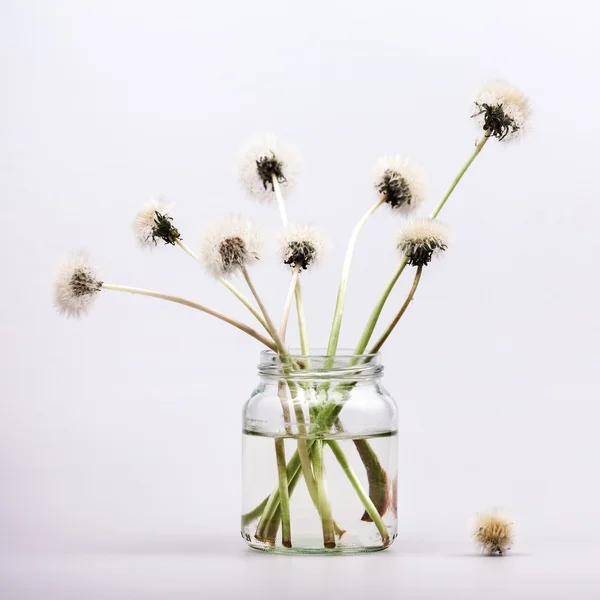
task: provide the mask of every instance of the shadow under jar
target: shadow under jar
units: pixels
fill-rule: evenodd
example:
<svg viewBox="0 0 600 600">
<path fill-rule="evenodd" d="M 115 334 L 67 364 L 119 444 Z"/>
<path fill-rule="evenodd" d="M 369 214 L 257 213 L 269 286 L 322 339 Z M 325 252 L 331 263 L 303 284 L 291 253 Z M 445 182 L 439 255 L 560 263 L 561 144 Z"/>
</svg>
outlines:
<svg viewBox="0 0 600 600">
<path fill-rule="evenodd" d="M 252 548 L 271 552 L 313 554 L 350 554 L 382 550 L 389 546 L 397 534 L 397 404 L 380 384 L 383 371 L 379 354 L 355 356 L 349 351 L 329 358 L 317 350 L 309 356 L 292 354 L 282 357 L 270 351 L 263 351 L 259 368 L 260 382 L 243 409 L 243 512 L 241 522 L 241 535 Z"/>
</svg>

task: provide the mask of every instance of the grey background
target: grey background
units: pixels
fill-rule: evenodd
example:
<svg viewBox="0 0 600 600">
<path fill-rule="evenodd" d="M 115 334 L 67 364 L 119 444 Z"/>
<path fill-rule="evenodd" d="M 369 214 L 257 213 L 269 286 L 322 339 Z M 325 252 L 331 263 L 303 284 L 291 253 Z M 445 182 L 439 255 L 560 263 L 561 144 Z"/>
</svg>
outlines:
<svg viewBox="0 0 600 600">
<path fill-rule="evenodd" d="M 0 193 L 3 208 L 1 233 L 0 582 L 1 598 L 221 598 L 279 594 L 276 577 L 297 581 L 288 596 L 405 592 L 415 597 L 566 597 L 584 597 L 598 591 L 598 385 L 599 334 L 597 144 L 600 128 L 597 112 L 597 15 L 591 2 L 440 2 L 301 2 L 5 1 L 0 3 Z M 291 218 L 318 223 L 332 234 L 336 249 L 324 267 L 303 280 L 312 345 L 325 345 L 345 245 L 351 228 L 372 200 L 370 165 L 383 153 L 398 152 L 412 156 L 428 170 L 428 212 L 472 150 L 477 133 L 469 117 L 473 91 L 481 81 L 499 76 L 507 79 L 528 92 L 535 110 L 531 132 L 522 142 L 504 146 L 490 141 L 441 215 L 452 231 L 452 244 L 444 259 L 428 269 L 414 305 L 385 350 L 386 384 L 400 406 L 400 541 L 385 555 L 344 560 L 271 558 L 246 552 L 238 533 L 241 406 L 255 384 L 259 348 L 254 341 L 201 314 L 150 299 L 103 293 L 89 318 L 63 321 L 52 308 L 51 285 L 55 265 L 70 249 L 89 249 L 105 280 L 187 295 L 245 319 L 243 309 L 177 248 L 139 251 L 131 234 L 132 217 L 142 204 L 159 195 L 175 204 L 176 224 L 193 247 L 204 222 L 233 210 L 258 219 L 271 235 L 279 228 L 277 211 L 248 200 L 235 181 L 235 156 L 249 137 L 269 130 L 294 143 L 305 157 L 305 176 L 288 205 Z M 341 346 L 354 346 L 378 293 L 397 264 L 392 235 L 402 221 L 383 209 L 366 225 L 352 269 Z M 519 525 L 515 556 L 501 561 L 471 560 L 468 521 L 477 511 L 496 506 L 506 509 Z M 288 283 L 286 274 L 271 253 L 254 272 L 272 312 L 279 313 Z M 404 277 L 386 310 L 385 321 L 401 301 L 409 280 Z"/>
</svg>

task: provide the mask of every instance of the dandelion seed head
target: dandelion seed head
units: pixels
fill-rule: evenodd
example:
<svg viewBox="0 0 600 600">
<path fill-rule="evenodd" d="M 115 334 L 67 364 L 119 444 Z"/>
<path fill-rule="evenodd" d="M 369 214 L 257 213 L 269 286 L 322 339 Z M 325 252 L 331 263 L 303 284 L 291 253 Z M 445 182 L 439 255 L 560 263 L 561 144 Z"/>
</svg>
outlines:
<svg viewBox="0 0 600 600">
<path fill-rule="evenodd" d="M 526 130 L 531 114 L 531 107 L 528 99 L 521 90 L 504 80 L 493 80 L 482 85 L 477 92 L 472 115 L 478 125 L 488 136 L 492 136 L 502 141 L 508 141 L 516 139 L 522 136 Z"/>
<path fill-rule="evenodd" d="M 54 303 L 60 313 L 68 317 L 79 317 L 85 315 L 91 307 L 97 293 L 102 288 L 102 283 L 98 278 L 96 270 L 85 253 L 79 253 L 73 255 L 61 264 L 56 275 L 54 285 Z"/>
<path fill-rule="evenodd" d="M 141 246 L 152 248 L 157 245 L 157 240 L 161 240 L 168 244 L 174 245 L 180 237 L 179 231 L 172 225 L 172 218 L 169 213 L 171 209 L 158 201 L 153 201 L 142 208 L 137 214 L 133 224 L 133 228 L 135 236 Z"/>
<path fill-rule="evenodd" d="M 373 168 L 373 182 L 378 195 L 393 209 L 403 214 L 408 215 L 421 205 L 424 199 L 426 187 L 424 171 L 410 159 L 396 154 L 382 157 L 376 162 Z"/>
<path fill-rule="evenodd" d="M 238 163 L 238 178 L 241 184 L 250 196 L 261 202 L 268 203 L 275 200 L 273 177 L 277 180 L 282 190 L 283 195 L 287 198 L 294 190 L 298 181 L 300 170 L 300 161 L 295 151 L 277 137 L 268 134 L 255 139 L 250 143 L 240 157 Z"/>
<path fill-rule="evenodd" d="M 279 237 L 279 254 L 282 262 L 292 268 L 299 267 L 299 270 L 305 270 L 310 267 L 315 266 L 322 260 L 330 245 L 329 237 L 321 230 L 311 225 L 305 225 L 296 224 L 287 226 Z"/>
<path fill-rule="evenodd" d="M 209 273 L 216 278 L 229 276 L 243 267 L 248 267 L 258 261 L 263 247 L 263 240 L 259 229 L 254 223 L 237 215 L 232 215 L 209 224 L 205 231 L 201 241 L 200 256 L 201 261 Z"/>
<path fill-rule="evenodd" d="M 413 219 L 405 223 L 401 228 L 398 237 L 398 248 L 402 254 L 406 256 L 410 265 L 419 267 L 427 265 L 432 260 L 433 256 L 437 255 L 446 250 L 448 246 L 448 236 L 446 226 L 436 220 L 427 218 L 425 219 Z"/>
<path fill-rule="evenodd" d="M 513 523 L 504 515 L 496 511 L 486 513 L 477 515 L 474 536 L 474 540 L 481 550 L 489 554 L 504 554 L 512 546 L 514 539 Z"/>
</svg>

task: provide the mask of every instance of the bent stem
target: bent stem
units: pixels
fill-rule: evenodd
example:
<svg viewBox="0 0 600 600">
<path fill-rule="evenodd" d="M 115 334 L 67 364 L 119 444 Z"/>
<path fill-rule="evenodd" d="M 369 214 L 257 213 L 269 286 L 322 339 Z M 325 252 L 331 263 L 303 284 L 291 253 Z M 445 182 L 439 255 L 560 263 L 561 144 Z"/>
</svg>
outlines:
<svg viewBox="0 0 600 600">
<path fill-rule="evenodd" d="M 383 308 L 394 286 L 407 264 L 407 260 L 405 257 L 385 288 L 382 295 L 377 302 L 368 320 L 355 350 L 355 355 L 363 354 L 370 340 Z M 489 136 L 485 135 L 476 145 L 475 148 L 464 165 L 460 170 L 441 199 L 431 213 L 429 219 L 436 219 L 442 209 L 464 175 L 475 159 L 479 154 L 489 139 Z"/>
<path fill-rule="evenodd" d="M 375 354 L 379 351 L 394 329 L 404 314 L 413 299 L 421 278 L 423 266 L 421 264 L 417 269 L 411 288 L 403 304 L 398 312 L 386 329 L 377 341 L 372 347 L 369 352 L 369 354 Z"/>
<path fill-rule="evenodd" d="M 215 317 L 233 326 L 254 338 L 273 351 L 279 351 L 273 342 L 242 322 L 238 321 L 205 306 L 183 298 L 140 288 L 103 283 L 101 289 L 128 293 L 161 299 L 193 308 L 200 311 Z"/>
<path fill-rule="evenodd" d="M 334 314 L 330 336 L 327 349 L 327 355 L 331 356 L 335 355 L 337 349 L 342 321 L 349 273 L 351 263 L 354 250 L 358 236 L 362 228 L 370 216 L 384 203 L 385 199 L 381 198 L 363 215 L 356 225 L 351 235 L 349 240 L 343 265 Z"/>
<path fill-rule="evenodd" d="M 223 277 L 218 280 L 243 304 L 252 314 L 265 329 L 268 333 L 268 328 L 265 320 L 251 303 L 233 284 Z M 198 257 L 187 245 L 183 243 L 181 239 L 174 240 L 179 247 L 198 263 L 202 263 Z"/>
<path fill-rule="evenodd" d="M 390 543 L 389 534 L 385 525 L 379 513 L 358 479 L 356 475 L 351 468 L 343 452 L 337 442 L 333 440 L 326 440 L 328 444 L 361 501 L 366 511 L 371 519 L 375 524 L 381 536 L 384 547 Z"/>
<path fill-rule="evenodd" d="M 282 546 L 292 548 L 291 537 L 290 514 L 288 483 L 284 439 L 276 437 L 275 442 L 279 487 L 280 505 L 282 529 Z"/>
</svg>

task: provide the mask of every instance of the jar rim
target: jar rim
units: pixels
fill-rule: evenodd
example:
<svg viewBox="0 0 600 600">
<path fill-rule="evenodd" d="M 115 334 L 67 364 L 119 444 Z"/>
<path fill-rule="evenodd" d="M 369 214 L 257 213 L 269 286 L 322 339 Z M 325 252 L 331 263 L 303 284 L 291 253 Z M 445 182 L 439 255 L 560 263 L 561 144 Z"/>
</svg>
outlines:
<svg viewBox="0 0 600 600">
<path fill-rule="evenodd" d="M 354 355 L 354 350 L 346 349 L 338 349 L 335 355 L 328 355 L 326 349 L 320 348 L 311 349 L 310 354 L 306 355 L 299 349 L 291 348 L 288 352 L 286 361 L 277 353 L 271 350 L 262 350 L 258 370 L 262 376 L 281 377 L 296 379 L 349 379 L 356 380 L 379 376 L 383 373 L 380 353 Z M 289 372 L 290 360 L 295 366 Z"/>
</svg>

